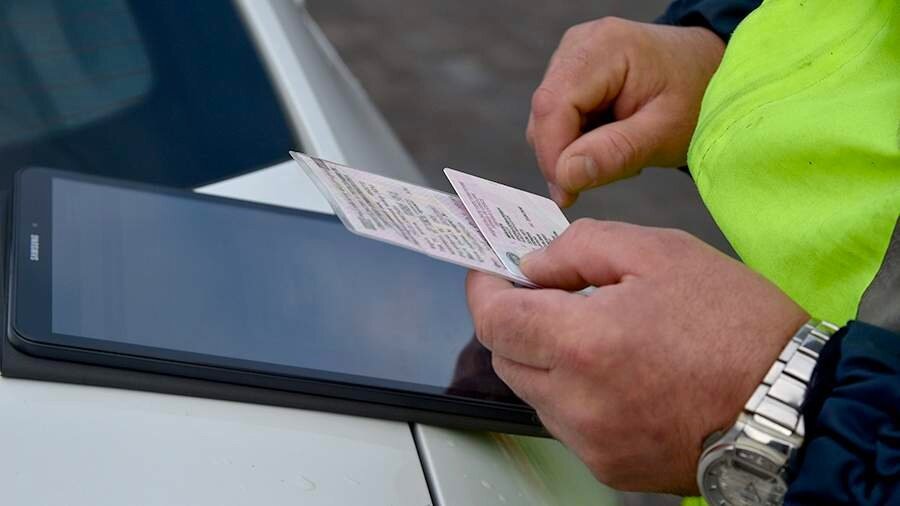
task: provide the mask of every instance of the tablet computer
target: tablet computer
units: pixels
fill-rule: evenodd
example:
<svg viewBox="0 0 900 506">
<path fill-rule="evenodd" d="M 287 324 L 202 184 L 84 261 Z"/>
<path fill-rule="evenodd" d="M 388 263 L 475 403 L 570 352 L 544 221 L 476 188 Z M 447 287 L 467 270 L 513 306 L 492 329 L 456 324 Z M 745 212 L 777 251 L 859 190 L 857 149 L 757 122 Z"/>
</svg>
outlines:
<svg viewBox="0 0 900 506">
<path fill-rule="evenodd" d="M 464 295 L 464 269 L 352 234 L 332 216 L 54 170 L 31 168 L 18 173 L 14 189 L 8 276 L 8 339 L 17 349 L 36 356 L 297 392 L 342 402 L 326 402 L 327 409 L 360 413 L 360 405 L 371 406 L 373 415 L 439 424 L 446 418 L 451 426 L 546 435 L 533 410 L 522 402 L 492 373 L 488 352 L 475 341 Z"/>
</svg>

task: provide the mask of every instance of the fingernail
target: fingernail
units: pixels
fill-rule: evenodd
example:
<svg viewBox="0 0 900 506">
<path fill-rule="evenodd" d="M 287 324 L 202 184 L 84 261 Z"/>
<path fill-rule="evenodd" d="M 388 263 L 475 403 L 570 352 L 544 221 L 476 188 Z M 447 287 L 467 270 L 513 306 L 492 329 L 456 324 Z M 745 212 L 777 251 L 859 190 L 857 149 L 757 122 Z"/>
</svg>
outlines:
<svg viewBox="0 0 900 506">
<path fill-rule="evenodd" d="M 579 191 L 595 183 L 599 176 L 599 168 L 592 157 L 581 155 L 574 155 L 569 158 L 566 163 L 566 177 L 568 184 L 568 189 L 572 191 Z"/>
<path fill-rule="evenodd" d="M 566 198 L 566 194 L 554 183 L 548 183 L 548 188 L 551 199 L 555 201 L 558 205 L 562 206 L 565 202 Z"/>
</svg>

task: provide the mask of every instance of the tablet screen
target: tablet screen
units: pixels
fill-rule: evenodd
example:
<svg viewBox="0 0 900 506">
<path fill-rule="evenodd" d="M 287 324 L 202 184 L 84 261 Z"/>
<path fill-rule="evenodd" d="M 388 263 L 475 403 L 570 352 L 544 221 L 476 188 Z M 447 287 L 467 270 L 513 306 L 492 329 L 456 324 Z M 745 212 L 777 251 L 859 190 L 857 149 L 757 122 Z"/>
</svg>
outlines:
<svg viewBox="0 0 900 506">
<path fill-rule="evenodd" d="M 51 183 L 52 250 L 50 284 L 50 333 L 57 337 L 89 338 L 91 345 L 116 351 L 140 349 L 152 356 L 161 351 L 239 361 L 241 368 L 292 374 L 311 374 L 328 379 L 361 381 L 381 387 L 400 387 L 428 393 L 443 393 L 519 403 L 489 370 L 484 350 L 472 340 L 473 330 L 464 295 L 464 270 L 419 254 L 355 236 L 330 217 L 185 194 L 103 184 L 88 180 L 53 177 Z"/>
</svg>

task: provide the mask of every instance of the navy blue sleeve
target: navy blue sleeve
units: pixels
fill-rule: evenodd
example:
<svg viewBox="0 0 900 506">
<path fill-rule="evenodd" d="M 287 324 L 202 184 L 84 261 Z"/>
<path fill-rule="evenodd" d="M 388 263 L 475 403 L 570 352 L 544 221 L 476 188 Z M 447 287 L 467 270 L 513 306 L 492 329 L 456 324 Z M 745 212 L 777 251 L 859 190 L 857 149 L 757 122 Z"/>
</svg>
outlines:
<svg viewBox="0 0 900 506">
<path fill-rule="evenodd" d="M 900 335 L 859 322 L 851 322 L 831 339 L 821 354 L 804 409 L 806 425 L 806 440 L 796 460 L 791 466 L 792 475 L 784 504 L 790 506 L 836 504 L 875 505 L 900 505 Z"/>
<path fill-rule="evenodd" d="M 718 35 L 723 41 L 727 42 L 736 27 L 746 16 L 760 5 L 763 0 L 675 0 L 669 6 L 663 15 L 656 20 L 657 23 L 678 26 L 701 26 L 709 29 Z"/>
</svg>

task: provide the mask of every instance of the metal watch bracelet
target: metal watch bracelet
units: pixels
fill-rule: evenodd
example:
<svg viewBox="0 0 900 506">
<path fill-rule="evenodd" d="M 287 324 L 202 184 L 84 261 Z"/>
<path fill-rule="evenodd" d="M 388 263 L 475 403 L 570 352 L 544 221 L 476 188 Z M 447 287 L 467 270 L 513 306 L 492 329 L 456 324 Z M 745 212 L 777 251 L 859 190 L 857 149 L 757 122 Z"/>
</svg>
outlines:
<svg viewBox="0 0 900 506">
<path fill-rule="evenodd" d="M 787 465 L 803 443 L 805 431 L 802 409 L 810 382 L 820 353 L 838 328 L 830 323 L 813 319 L 804 324 L 793 336 L 745 405 L 735 424 L 727 431 L 711 434 L 704 443 L 698 467 L 698 486 L 708 503 L 715 506 L 745 506 L 780 505 L 787 490 Z"/>
<path fill-rule="evenodd" d="M 805 429 L 801 412 L 802 405 L 806 397 L 807 389 L 821 351 L 829 339 L 839 329 L 835 325 L 821 320 L 810 320 L 795 334 L 786 346 L 745 405 L 744 410 L 756 423 L 771 430 L 789 437 L 795 435 L 803 438 Z"/>
</svg>

